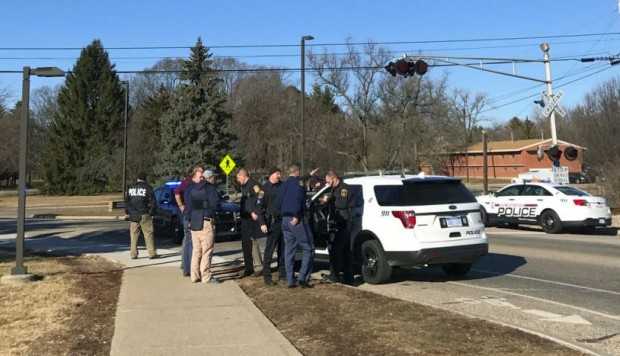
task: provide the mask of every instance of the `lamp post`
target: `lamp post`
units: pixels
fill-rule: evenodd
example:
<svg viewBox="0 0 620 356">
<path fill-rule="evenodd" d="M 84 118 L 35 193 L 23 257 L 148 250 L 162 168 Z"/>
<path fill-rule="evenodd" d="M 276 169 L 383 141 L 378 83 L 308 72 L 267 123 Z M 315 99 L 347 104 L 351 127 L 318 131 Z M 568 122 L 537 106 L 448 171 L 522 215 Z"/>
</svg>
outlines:
<svg viewBox="0 0 620 356">
<path fill-rule="evenodd" d="M 30 75 L 41 77 L 65 77 L 65 71 L 55 67 L 45 67 L 31 68 L 27 66 L 23 68 L 23 79 L 21 109 L 21 120 L 19 138 L 20 138 L 19 149 L 19 164 L 18 193 L 17 225 L 16 248 L 16 265 L 11 271 L 11 275 L 27 275 L 27 269 L 24 265 L 25 218 L 26 198 L 27 155 L 28 141 L 29 107 Z"/>
<path fill-rule="evenodd" d="M 122 191 L 125 195 L 126 187 L 127 160 L 127 154 L 128 134 L 127 130 L 128 122 L 128 112 L 129 90 L 129 81 L 120 81 L 125 87 L 125 96 L 124 119 L 124 128 L 123 151 L 123 160 L 122 158 L 123 163 L 122 184 Z"/>
<path fill-rule="evenodd" d="M 314 39 L 314 36 L 306 35 L 301 37 L 301 88 L 301 101 L 300 105 L 301 107 L 300 111 L 301 129 L 301 146 L 300 153 L 301 159 L 300 166 L 302 174 L 306 173 L 305 172 L 304 162 L 305 160 L 305 123 L 304 119 L 305 103 L 305 41 L 309 41 Z"/>
</svg>

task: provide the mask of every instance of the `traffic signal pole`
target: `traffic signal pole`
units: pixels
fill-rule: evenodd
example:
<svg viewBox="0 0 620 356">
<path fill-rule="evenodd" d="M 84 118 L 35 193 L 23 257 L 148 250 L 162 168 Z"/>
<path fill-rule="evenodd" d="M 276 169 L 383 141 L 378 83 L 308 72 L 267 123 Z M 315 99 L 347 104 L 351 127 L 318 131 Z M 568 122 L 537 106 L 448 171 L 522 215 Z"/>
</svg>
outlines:
<svg viewBox="0 0 620 356">
<path fill-rule="evenodd" d="M 548 98 L 552 98 L 553 94 L 552 82 L 551 73 L 551 67 L 549 53 L 550 48 L 548 43 L 543 43 L 539 46 L 543 52 L 544 56 L 545 77 L 546 87 L 546 93 Z M 550 114 L 550 121 L 552 141 L 552 145 L 557 145 L 557 134 L 555 116 L 555 110 L 552 110 Z"/>
</svg>

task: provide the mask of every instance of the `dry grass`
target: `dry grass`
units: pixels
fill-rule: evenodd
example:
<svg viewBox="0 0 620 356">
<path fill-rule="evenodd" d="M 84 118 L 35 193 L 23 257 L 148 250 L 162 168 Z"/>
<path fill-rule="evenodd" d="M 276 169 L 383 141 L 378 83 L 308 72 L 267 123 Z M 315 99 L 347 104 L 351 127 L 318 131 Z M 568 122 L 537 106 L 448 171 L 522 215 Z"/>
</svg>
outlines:
<svg viewBox="0 0 620 356">
<path fill-rule="evenodd" d="M 318 284 L 312 289 L 289 289 L 282 287 L 265 287 L 261 279 L 246 278 L 239 283 L 244 291 L 284 335 L 305 355 L 311 356 L 318 355 L 579 355 L 579 353 L 544 339 L 513 329 L 412 303 L 394 299 L 360 290 L 332 284 Z"/>
<path fill-rule="evenodd" d="M 121 273 L 116 266 L 100 258 L 92 257 L 62 258 L 37 257 L 26 260 L 30 272 L 42 277 L 40 281 L 19 286 L 0 285 L 0 354 L 27 355 L 108 354 L 114 326 L 114 316 L 120 285 Z M 8 273 L 13 263 L 6 259 L 0 263 L 0 274 Z"/>
</svg>

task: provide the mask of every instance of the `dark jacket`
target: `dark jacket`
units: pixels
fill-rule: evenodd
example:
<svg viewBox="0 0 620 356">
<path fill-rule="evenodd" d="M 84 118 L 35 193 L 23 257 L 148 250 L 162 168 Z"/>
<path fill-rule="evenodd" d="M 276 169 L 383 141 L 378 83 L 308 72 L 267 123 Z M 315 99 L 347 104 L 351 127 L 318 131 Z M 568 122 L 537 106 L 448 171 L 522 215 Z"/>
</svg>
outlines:
<svg viewBox="0 0 620 356">
<path fill-rule="evenodd" d="M 304 216 L 306 196 L 305 190 L 302 185 L 303 183 L 299 177 L 290 176 L 282 185 L 282 193 L 281 215 L 284 217 L 295 217 L 301 220 Z"/>
<path fill-rule="evenodd" d="M 340 181 L 339 185 L 331 189 L 332 197 L 331 202 L 333 206 L 335 213 L 335 220 L 338 225 L 342 225 L 350 222 L 353 217 L 353 210 L 356 205 L 356 198 L 350 186 L 342 181 Z"/>
<path fill-rule="evenodd" d="M 282 183 L 280 182 L 273 184 L 267 180 L 263 186 L 264 195 L 263 204 L 266 218 L 270 221 L 276 221 L 281 219 L 282 194 Z"/>
<path fill-rule="evenodd" d="M 137 182 L 129 185 L 125 194 L 126 212 L 129 216 L 131 221 L 139 221 L 139 217 L 142 215 L 153 215 L 156 207 L 153 189 L 149 184 L 144 181 L 137 181 Z"/>
<path fill-rule="evenodd" d="M 203 229 L 205 219 L 214 219 L 220 202 L 220 198 L 216 188 L 211 184 L 207 182 L 193 183 L 187 190 L 187 197 L 189 200 L 185 203 L 191 206 L 189 214 L 190 218 L 190 229 L 193 231 L 199 231 Z"/>
<path fill-rule="evenodd" d="M 251 178 L 241 187 L 240 215 L 242 219 L 252 220 L 251 213 L 254 212 L 258 217 L 257 221 L 260 225 L 264 224 L 264 213 L 262 205 L 262 201 L 264 197 L 264 192 L 260 186 Z"/>
</svg>

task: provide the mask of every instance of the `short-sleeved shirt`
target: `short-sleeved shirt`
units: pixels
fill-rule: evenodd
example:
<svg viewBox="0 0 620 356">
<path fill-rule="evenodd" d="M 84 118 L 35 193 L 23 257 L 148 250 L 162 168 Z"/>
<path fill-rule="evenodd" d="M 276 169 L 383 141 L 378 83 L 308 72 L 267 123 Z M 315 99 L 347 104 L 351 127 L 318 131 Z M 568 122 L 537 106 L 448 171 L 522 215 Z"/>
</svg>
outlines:
<svg viewBox="0 0 620 356">
<path fill-rule="evenodd" d="M 193 183 L 192 178 L 193 177 L 186 177 L 181 183 L 178 187 L 175 188 L 174 193 L 175 195 L 179 195 L 181 197 L 181 201 L 185 204 L 184 198 L 184 194 L 188 187 Z"/>
</svg>

